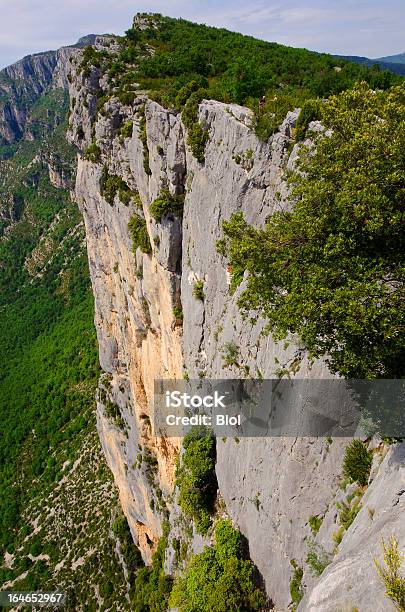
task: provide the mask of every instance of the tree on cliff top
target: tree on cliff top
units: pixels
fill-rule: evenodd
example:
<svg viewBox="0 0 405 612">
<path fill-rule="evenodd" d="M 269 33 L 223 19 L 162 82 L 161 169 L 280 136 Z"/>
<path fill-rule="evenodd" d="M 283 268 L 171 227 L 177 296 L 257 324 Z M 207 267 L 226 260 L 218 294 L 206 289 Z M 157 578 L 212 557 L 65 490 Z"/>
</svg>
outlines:
<svg viewBox="0 0 405 612">
<path fill-rule="evenodd" d="M 364 83 L 331 99 L 321 108 L 321 122 L 329 132 L 319 135 L 314 147 L 303 147 L 297 169 L 291 180 L 295 205 L 292 211 L 277 212 L 269 218 L 264 229 L 255 229 L 247 225 L 241 213 L 235 214 L 224 226 L 229 258 L 233 268 L 233 286 L 237 287 L 248 270 L 247 285 L 239 300 L 240 307 L 246 311 L 253 309 L 268 319 L 269 328 L 278 340 L 296 332 L 312 358 L 325 356 L 332 371 L 353 378 L 400 377 L 404 375 L 405 346 L 404 342 L 405 312 L 404 298 L 405 258 L 404 216 L 405 202 L 405 86 L 401 85 L 385 92 L 372 90 Z"/>
</svg>

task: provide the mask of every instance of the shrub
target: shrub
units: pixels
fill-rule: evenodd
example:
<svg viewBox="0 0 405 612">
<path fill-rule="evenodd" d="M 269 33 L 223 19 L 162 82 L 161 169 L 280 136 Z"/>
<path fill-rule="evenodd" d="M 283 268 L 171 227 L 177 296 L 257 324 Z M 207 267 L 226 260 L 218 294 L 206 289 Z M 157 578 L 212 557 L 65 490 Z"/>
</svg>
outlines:
<svg viewBox="0 0 405 612">
<path fill-rule="evenodd" d="M 118 194 L 119 192 L 119 198 L 124 205 L 128 206 L 131 200 L 132 194 L 131 190 L 130 189 L 127 184 L 123 181 L 123 182 L 125 186 L 124 188 L 119 189 Z"/>
<path fill-rule="evenodd" d="M 324 518 L 318 515 L 313 515 L 309 517 L 309 524 L 312 532 L 315 536 L 317 534 L 321 526 Z"/>
<path fill-rule="evenodd" d="M 290 594 L 292 602 L 292 610 L 295 610 L 302 599 L 304 595 L 304 591 L 302 585 L 303 569 L 297 565 L 296 560 L 291 560 L 291 564 L 294 570 L 293 575 L 290 581 Z"/>
<path fill-rule="evenodd" d="M 226 256 L 227 252 L 226 247 L 226 240 L 224 239 L 218 239 L 216 243 L 216 249 L 217 253 L 223 256 Z"/>
<path fill-rule="evenodd" d="M 199 533 L 205 533 L 211 524 L 210 515 L 213 511 L 217 489 L 217 481 L 215 472 L 216 452 L 215 438 L 211 432 L 204 428 L 194 428 L 184 437 L 183 444 L 184 452 L 181 465 L 176 474 L 176 483 L 179 488 L 179 504 L 186 515 L 194 520 L 196 528 Z"/>
<path fill-rule="evenodd" d="M 137 95 L 135 91 L 119 91 L 118 93 L 118 97 L 121 103 L 128 106 L 132 105 Z"/>
<path fill-rule="evenodd" d="M 201 80 L 199 83 L 195 80 L 192 80 L 187 83 L 179 90 L 174 103 L 176 109 L 181 109 L 186 104 L 192 93 L 196 92 L 202 88 Z M 204 86 L 208 84 L 205 80 Z"/>
<path fill-rule="evenodd" d="M 91 161 L 95 163 L 99 161 L 101 156 L 101 150 L 99 146 L 97 144 L 95 140 L 93 140 L 93 142 L 85 149 L 84 154 L 84 158 L 89 161 Z"/>
<path fill-rule="evenodd" d="M 309 550 L 307 555 L 306 562 L 309 566 L 313 575 L 316 576 L 320 576 L 328 565 L 330 564 L 331 558 L 321 546 L 312 543 Z"/>
<path fill-rule="evenodd" d="M 227 558 L 233 556 L 240 557 L 242 554 L 242 544 L 240 532 L 236 531 L 229 520 L 222 520 L 217 523 L 215 530 L 215 539 L 217 546 L 217 557 L 220 562 L 225 563 Z"/>
<path fill-rule="evenodd" d="M 183 313 L 182 306 L 180 305 L 175 305 L 173 308 L 173 315 L 176 320 L 176 323 L 181 324 L 182 324 L 183 320 Z"/>
<path fill-rule="evenodd" d="M 127 183 L 120 177 L 116 175 L 109 175 L 107 166 L 104 165 L 101 177 L 100 186 L 101 194 L 111 206 L 114 202 L 115 196 L 118 193 L 120 199 L 124 205 L 128 205 L 133 194 Z"/>
<path fill-rule="evenodd" d="M 142 201 L 139 192 L 133 192 L 132 198 L 133 198 L 134 205 L 138 208 L 141 209 L 143 208 L 142 203 Z"/>
<path fill-rule="evenodd" d="M 343 462 L 343 473 L 345 477 L 349 477 L 352 481 L 356 482 L 360 485 L 363 486 L 367 485 L 372 463 L 372 454 L 360 440 L 354 440 L 346 447 Z"/>
<path fill-rule="evenodd" d="M 106 400 L 104 406 L 105 416 L 113 421 L 117 428 L 122 429 L 120 430 L 126 431 L 127 426 L 125 421 L 122 416 L 121 412 L 118 405 L 110 400 Z"/>
<path fill-rule="evenodd" d="M 206 93 L 205 89 L 200 89 L 190 95 L 182 113 L 182 119 L 184 124 L 187 129 L 187 142 L 194 156 L 200 163 L 204 163 L 206 142 L 208 141 L 208 132 L 202 127 L 198 121 L 198 112 L 199 104 Z"/>
<path fill-rule="evenodd" d="M 207 131 L 196 121 L 188 131 L 187 145 L 188 144 L 194 157 L 201 163 L 203 163 L 205 159 L 205 152 L 206 144 L 208 140 L 209 136 Z"/>
<path fill-rule="evenodd" d="M 405 612 L 405 577 L 400 574 L 403 557 L 400 553 L 398 547 L 398 542 L 394 537 L 390 537 L 387 545 L 383 538 L 381 542 L 385 567 L 382 567 L 380 563 L 375 558 L 374 561 L 378 574 L 382 580 L 386 589 L 386 595 L 393 603 L 397 610 L 401 612 Z"/>
<path fill-rule="evenodd" d="M 152 217 L 158 222 L 160 222 L 163 215 L 170 213 L 174 214 L 176 216 L 181 218 L 183 212 L 184 200 L 184 195 L 172 195 L 169 190 L 166 188 L 161 190 L 159 195 L 151 204 L 149 210 Z"/>
<path fill-rule="evenodd" d="M 30 547 L 29 551 L 31 555 L 35 557 L 39 556 L 42 552 L 42 544 L 40 540 L 38 539 L 34 539 L 31 544 Z"/>
<path fill-rule="evenodd" d="M 284 120 L 288 111 L 291 111 L 303 104 L 307 94 L 301 92 L 300 88 L 291 88 L 287 87 L 281 91 L 271 91 L 266 97 L 266 102 L 262 108 L 255 99 L 252 109 L 255 113 L 254 124 L 256 134 L 261 140 L 266 141 L 277 131 Z"/>
<path fill-rule="evenodd" d="M 99 113 L 103 114 L 102 110 L 107 101 L 110 99 L 109 95 L 104 95 L 100 97 L 97 102 L 96 111 L 95 115 L 97 115 Z M 92 118 L 95 119 L 95 118 L 96 117 Z"/>
<path fill-rule="evenodd" d="M 142 252 L 148 254 L 152 253 L 152 247 L 150 241 L 146 223 L 145 219 L 136 214 L 129 220 L 128 227 L 133 243 L 133 250 L 135 255 L 138 246 Z"/>
<path fill-rule="evenodd" d="M 203 300 L 204 298 L 204 281 L 202 280 L 198 280 L 194 282 L 193 290 L 193 294 L 196 299 Z"/>
<path fill-rule="evenodd" d="M 121 126 L 120 131 L 120 136 L 123 138 L 128 138 L 132 137 L 133 125 L 133 121 L 129 120 L 128 120 Z"/>
<path fill-rule="evenodd" d="M 361 508 L 360 502 L 363 492 L 361 489 L 357 489 L 344 500 L 337 503 L 337 508 L 339 512 L 339 518 L 340 528 L 332 535 L 333 539 L 337 546 L 341 543 L 345 532 L 351 525 L 354 521 Z"/>
<path fill-rule="evenodd" d="M 357 515 L 360 510 L 360 499 L 358 498 L 352 503 L 349 501 L 343 501 L 338 503 L 337 507 L 339 511 L 339 521 L 341 526 L 346 530 L 351 526 Z"/>
<path fill-rule="evenodd" d="M 233 342 L 227 342 L 223 348 L 222 356 L 225 364 L 228 368 L 234 366 L 238 367 L 239 347 Z"/>
<path fill-rule="evenodd" d="M 333 533 L 332 538 L 336 545 L 337 547 L 341 543 L 345 530 L 345 528 L 341 525 L 337 531 Z"/>
<path fill-rule="evenodd" d="M 89 45 L 84 48 L 82 55 L 82 60 L 79 69 L 83 69 L 86 73 L 89 73 L 90 66 L 101 67 L 104 60 L 108 57 L 108 53 L 104 50 L 97 50 L 93 45 Z"/>
<path fill-rule="evenodd" d="M 303 106 L 298 117 L 296 125 L 296 137 L 297 141 L 303 140 L 305 138 L 308 127 L 310 122 L 320 118 L 321 104 L 320 100 L 311 100 L 306 101 Z"/>
<path fill-rule="evenodd" d="M 233 528 L 230 521 L 222 520 L 217 523 L 215 534 L 215 544 L 211 547 L 206 547 L 203 552 L 194 556 L 182 576 L 176 579 L 169 602 L 170 607 L 177 607 L 180 612 L 187 612 L 209 610 L 216 612 L 227 612 L 231 610 L 242 610 L 249 611 L 260 610 L 265 603 L 266 598 L 255 583 L 254 567 L 251 561 L 243 556 L 240 533 Z"/>
</svg>

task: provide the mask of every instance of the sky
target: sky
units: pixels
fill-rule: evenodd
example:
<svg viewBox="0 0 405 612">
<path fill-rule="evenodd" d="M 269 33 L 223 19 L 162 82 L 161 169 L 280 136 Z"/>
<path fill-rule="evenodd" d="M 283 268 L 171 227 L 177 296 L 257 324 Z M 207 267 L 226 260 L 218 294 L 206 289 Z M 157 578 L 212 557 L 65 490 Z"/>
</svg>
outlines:
<svg viewBox="0 0 405 612">
<path fill-rule="evenodd" d="M 211 0 L 183 0 L 138 2 L 134 0 L 23 0 L 0 0 L 0 68 L 10 64 L 28 54 L 56 48 L 76 42 L 78 38 L 86 34 L 111 32 L 120 34 L 130 27 L 135 12 L 151 11 L 230 29 L 271 41 L 308 49 L 345 55 L 360 55 L 373 58 L 405 52 L 405 0 L 270 0 L 266 2 L 258 0 L 224 0 L 220 2 Z"/>
</svg>

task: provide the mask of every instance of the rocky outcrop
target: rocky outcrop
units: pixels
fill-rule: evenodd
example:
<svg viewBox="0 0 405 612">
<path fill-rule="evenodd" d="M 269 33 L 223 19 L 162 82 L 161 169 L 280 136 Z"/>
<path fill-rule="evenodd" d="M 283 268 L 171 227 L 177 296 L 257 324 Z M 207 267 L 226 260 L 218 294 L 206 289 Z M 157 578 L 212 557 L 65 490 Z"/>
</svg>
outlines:
<svg viewBox="0 0 405 612">
<path fill-rule="evenodd" d="M 100 381 L 97 414 L 103 448 L 118 485 L 122 506 L 145 560 L 149 561 L 160 533 L 162 518 L 167 517 L 178 539 L 184 531 L 173 491 L 175 461 L 181 441 L 155 437 L 153 429 L 153 381 L 160 378 L 212 378 L 275 377 L 281 370 L 292 377 L 331 378 L 324 363 L 309 364 L 294 337 L 288 346 L 276 343 L 264 332 L 264 320 L 241 319 L 237 303 L 240 290 L 230 296 L 227 278 L 227 262 L 216 250 L 222 223 L 237 211 L 243 211 L 248 222 L 259 227 L 278 208 L 290 206 L 286 176 L 298 152 L 291 139 L 299 110 L 289 113 L 277 132 L 266 144 L 260 141 L 254 133 L 249 109 L 213 101 L 202 101 L 198 118 L 210 134 L 203 164 L 197 162 L 186 145 L 186 131 L 179 115 L 140 95 L 129 107 L 112 97 L 97 116 L 97 97 L 106 85 L 100 72 L 92 67 L 89 77 L 77 72 L 70 86 L 72 105 L 69 138 L 83 151 L 94 139 L 99 149 L 93 162 L 79 157 L 75 196 L 84 216 L 96 311 L 95 317 L 103 376 Z M 361 503 L 363 507 L 336 549 L 331 536 L 338 527 L 337 503 L 342 493 L 339 487 L 346 439 L 218 439 L 216 469 L 220 493 L 228 514 L 247 539 L 251 557 L 261 573 L 277 610 L 287 610 L 291 599 L 289 587 L 293 571 L 292 562 L 304 568 L 313 536 L 308 519 L 315 514 L 325 520 L 315 543 L 324 548 L 331 563 L 319 579 L 305 571 L 302 585 L 308 590 L 299 610 L 371 609 L 366 605 L 372 584 L 373 598 L 382 607 L 385 594 L 373 568 L 372 555 L 378 553 L 380 528 L 396 534 L 404 548 L 405 535 L 398 525 L 402 500 L 398 478 L 403 479 L 403 447 L 393 448 L 384 459 L 384 446 L 378 451 L 381 463 Z M 172 215 L 164 216 L 159 224 L 150 216 L 149 206 L 163 188 L 185 196 L 183 222 Z M 144 217 L 153 253 L 133 252 L 127 223 L 134 214 Z M 106 201 L 102 191 L 102 172 L 121 177 L 135 195 L 126 206 L 117 193 L 112 204 Z M 228 367 L 223 359 L 224 346 L 231 341 L 238 350 L 238 365 Z M 203 281 L 204 300 L 196 299 L 193 290 L 196 281 Z M 182 301 L 183 324 L 180 328 L 172 309 Z M 173 551 L 168 548 L 166 568 L 174 572 Z M 123 136 L 120 127 L 132 121 L 132 134 Z M 192 547 L 198 551 L 205 543 L 194 535 Z M 374 506 L 374 520 L 369 519 L 368 506 Z M 383 500 L 384 486 L 391 493 Z M 142 132 L 146 120 L 146 139 Z"/>
<path fill-rule="evenodd" d="M 382 558 L 381 539 L 388 541 L 393 534 L 399 542 L 400 550 L 403 550 L 405 542 L 405 526 L 403 518 L 405 507 L 405 443 L 389 448 L 385 457 L 379 456 L 380 463 L 374 479 L 362 499 L 362 507 L 354 522 L 344 537 L 336 555 L 331 563 L 303 600 L 298 610 L 309 612 L 324 612 L 357 609 L 361 611 L 372 610 L 376 612 L 394 612 L 395 607 L 386 596 L 375 567 L 375 559 L 383 565 Z M 330 530 L 330 514 L 337 511 L 332 505 L 317 538 L 321 545 L 330 545 L 328 525 Z"/>
<path fill-rule="evenodd" d="M 90 35 L 79 40 L 77 44 L 52 51 L 27 56 L 14 64 L 0 71 L 0 141 L 4 144 L 15 142 L 23 136 L 30 110 L 34 102 L 46 91 L 50 89 L 68 89 L 68 75 L 71 68 L 70 61 L 85 44 L 103 45 L 106 41 L 112 40 L 112 36 L 102 36 Z"/>
<path fill-rule="evenodd" d="M 163 110 L 149 115 L 148 131 L 151 141 L 161 138 L 162 129 L 166 129 L 166 172 L 164 167 L 149 181 L 142 166 L 143 153 L 136 110 L 122 109 L 112 101 L 108 114 L 96 124 L 96 136 L 103 148 L 103 163 L 96 164 L 79 159 L 76 186 L 76 197 L 85 218 L 91 276 L 96 303 L 96 326 L 100 348 L 100 363 L 107 376 L 101 381 L 98 408 L 98 426 L 103 447 L 119 488 L 121 501 L 132 531 L 142 550 L 145 560 L 149 561 L 160 533 L 162 517 L 162 494 L 167 498 L 173 487 L 174 464 L 179 448 L 179 441 L 154 438 L 151 428 L 153 403 L 154 378 L 180 378 L 182 374 L 181 329 L 176 323 L 173 308 L 179 301 L 180 288 L 179 259 L 180 251 L 172 248 L 181 229 L 176 219 L 158 228 L 148 214 L 148 203 L 158 195 L 163 180 L 180 189 L 184 167 L 184 154 L 177 149 L 180 124 L 173 115 Z M 142 200 L 151 238 L 160 233 L 161 239 L 152 256 L 138 252 L 135 258 L 128 230 L 128 221 L 138 210 L 133 201 L 127 207 L 116 197 L 114 204 L 109 204 L 100 193 L 100 179 L 103 164 L 112 175 L 119 174 Z M 129 117 L 134 119 L 134 136 L 121 142 L 116 133 L 116 126 Z M 111 404 L 119 411 L 119 427 L 111 416 Z M 154 157 L 151 145 L 151 167 L 158 163 L 158 154 Z M 75 115 L 73 111 L 71 121 L 74 126 Z"/>
</svg>

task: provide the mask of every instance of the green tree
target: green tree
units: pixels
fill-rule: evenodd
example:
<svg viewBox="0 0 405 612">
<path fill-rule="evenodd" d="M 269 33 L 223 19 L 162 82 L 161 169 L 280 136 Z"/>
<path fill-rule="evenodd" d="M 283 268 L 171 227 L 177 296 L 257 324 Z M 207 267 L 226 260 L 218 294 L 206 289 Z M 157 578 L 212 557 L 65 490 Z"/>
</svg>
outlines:
<svg viewBox="0 0 405 612">
<path fill-rule="evenodd" d="M 405 320 L 404 282 L 405 276 L 405 236 L 403 231 L 405 199 L 405 84 L 386 91 L 374 91 L 364 82 L 352 89 L 332 98 L 320 109 L 321 120 L 326 130 L 311 147 L 302 149 L 297 171 L 292 178 L 292 198 L 295 202 L 293 210 L 277 212 L 270 217 L 264 229 L 250 227 L 239 212 L 224 224 L 228 253 L 233 269 L 232 288 L 240 283 L 246 270 L 249 274 L 247 285 L 239 300 L 240 307 L 247 312 L 252 309 L 269 320 L 269 328 L 278 340 L 290 333 L 297 333 L 312 358 L 325 357 L 332 371 L 353 378 L 400 377 L 404 375 L 405 346 L 403 339 Z"/>
<path fill-rule="evenodd" d="M 230 521 L 222 520 L 217 523 L 215 534 L 215 545 L 194 556 L 190 562 L 184 574 L 176 579 L 169 602 L 170 606 L 179 608 L 180 612 L 200 612 L 204 610 L 210 610 L 214 612 L 247 611 L 259 610 L 265 602 L 265 598 L 254 582 L 254 567 L 251 561 L 243 557 L 240 533 L 233 528 Z"/>
<path fill-rule="evenodd" d="M 368 480 L 372 463 L 372 454 L 360 440 L 354 440 L 346 447 L 343 462 L 343 470 L 344 476 L 349 478 L 362 486 L 367 485 Z"/>
<path fill-rule="evenodd" d="M 213 511 L 218 486 L 215 472 L 216 452 L 216 443 L 212 432 L 204 428 L 192 428 L 183 441 L 184 452 L 181 466 L 177 472 L 177 484 L 179 488 L 179 504 L 186 515 L 194 520 L 198 532 L 205 533 L 211 524 L 211 515 Z"/>
</svg>

